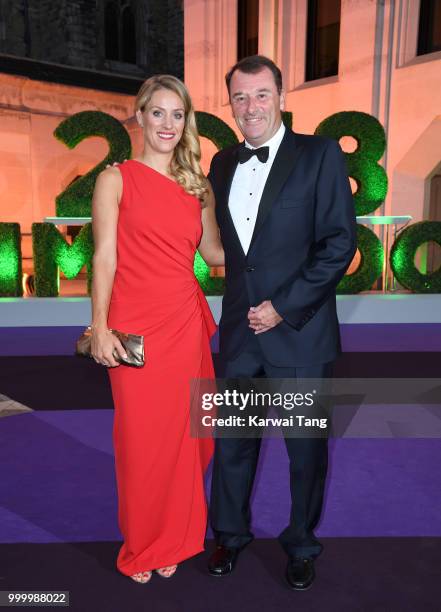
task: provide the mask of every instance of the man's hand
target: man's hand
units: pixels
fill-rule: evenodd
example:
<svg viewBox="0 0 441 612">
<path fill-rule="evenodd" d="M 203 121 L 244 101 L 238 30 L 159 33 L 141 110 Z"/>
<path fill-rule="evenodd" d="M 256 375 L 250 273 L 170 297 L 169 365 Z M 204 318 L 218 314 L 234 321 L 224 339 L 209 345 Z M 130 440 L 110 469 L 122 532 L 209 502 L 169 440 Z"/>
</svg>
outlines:
<svg viewBox="0 0 441 612">
<path fill-rule="evenodd" d="M 255 334 L 259 334 L 265 332 L 279 324 L 283 320 L 273 307 L 271 301 L 266 300 L 256 307 L 251 307 L 248 313 L 249 327 L 254 330 Z"/>
<path fill-rule="evenodd" d="M 108 164 L 106 165 L 106 169 L 110 168 L 111 167 L 116 167 L 121 164 L 118 162 L 113 162 L 112 164 Z M 125 160 L 121 163 L 123 163 L 127 161 L 127 159 L 123 159 Z"/>
</svg>

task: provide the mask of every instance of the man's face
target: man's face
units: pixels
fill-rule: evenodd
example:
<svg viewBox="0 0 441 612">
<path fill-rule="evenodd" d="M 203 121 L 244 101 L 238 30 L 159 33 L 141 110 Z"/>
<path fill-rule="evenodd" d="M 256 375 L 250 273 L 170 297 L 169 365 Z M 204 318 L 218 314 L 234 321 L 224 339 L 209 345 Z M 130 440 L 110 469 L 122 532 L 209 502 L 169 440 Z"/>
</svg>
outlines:
<svg viewBox="0 0 441 612">
<path fill-rule="evenodd" d="M 282 124 L 281 112 L 284 108 L 284 92 L 278 93 L 273 74 L 269 68 L 263 67 L 258 73 L 248 74 L 237 70 L 233 73 L 230 83 L 230 98 L 233 116 L 244 138 L 254 147 L 259 147 L 271 138 Z"/>
</svg>

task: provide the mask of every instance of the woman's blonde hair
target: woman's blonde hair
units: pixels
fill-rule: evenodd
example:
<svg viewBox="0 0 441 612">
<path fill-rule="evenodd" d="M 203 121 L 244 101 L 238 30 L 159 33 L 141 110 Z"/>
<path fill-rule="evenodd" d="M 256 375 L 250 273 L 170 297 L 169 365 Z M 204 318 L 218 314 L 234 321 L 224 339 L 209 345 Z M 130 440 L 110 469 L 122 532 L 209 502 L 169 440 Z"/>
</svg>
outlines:
<svg viewBox="0 0 441 612">
<path fill-rule="evenodd" d="M 203 173 L 200 165 L 201 151 L 194 110 L 190 96 L 186 87 L 182 81 L 171 75 L 155 75 L 145 81 L 138 92 L 135 102 L 135 112 L 139 110 L 143 112 L 150 101 L 154 93 L 161 89 L 167 89 L 177 94 L 183 103 L 185 114 L 185 126 L 180 140 L 174 150 L 174 154 L 170 166 L 171 174 L 186 192 L 199 198 L 202 204 L 204 199 L 208 192 L 207 180 Z"/>
</svg>

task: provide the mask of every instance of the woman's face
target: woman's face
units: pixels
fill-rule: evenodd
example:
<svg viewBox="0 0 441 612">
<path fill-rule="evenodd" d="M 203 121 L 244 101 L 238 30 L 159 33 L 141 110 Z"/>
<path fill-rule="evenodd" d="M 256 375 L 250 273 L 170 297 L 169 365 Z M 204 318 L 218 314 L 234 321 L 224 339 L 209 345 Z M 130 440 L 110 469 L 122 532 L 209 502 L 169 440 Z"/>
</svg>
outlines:
<svg viewBox="0 0 441 612">
<path fill-rule="evenodd" d="M 165 89 L 160 89 L 155 92 L 146 106 L 143 112 L 137 111 L 137 115 L 138 121 L 143 128 L 145 145 L 154 152 L 166 154 L 172 152 L 178 143 L 182 135 L 185 124 L 185 114 L 183 102 L 179 96 L 171 90 Z"/>
</svg>

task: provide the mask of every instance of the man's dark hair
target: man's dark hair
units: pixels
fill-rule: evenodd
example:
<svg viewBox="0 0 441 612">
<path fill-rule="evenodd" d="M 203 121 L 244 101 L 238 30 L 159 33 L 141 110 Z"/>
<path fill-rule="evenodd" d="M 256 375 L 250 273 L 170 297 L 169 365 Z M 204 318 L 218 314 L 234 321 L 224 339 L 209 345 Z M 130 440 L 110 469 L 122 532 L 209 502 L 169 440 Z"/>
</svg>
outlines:
<svg viewBox="0 0 441 612">
<path fill-rule="evenodd" d="M 280 70 L 272 60 L 262 55 L 254 55 L 243 58 L 232 67 L 225 76 L 226 85 L 230 95 L 230 82 L 233 75 L 236 70 L 239 70 L 244 73 L 249 74 L 254 74 L 259 72 L 266 67 L 272 72 L 278 93 L 280 94 L 282 90 L 282 75 Z"/>
</svg>

